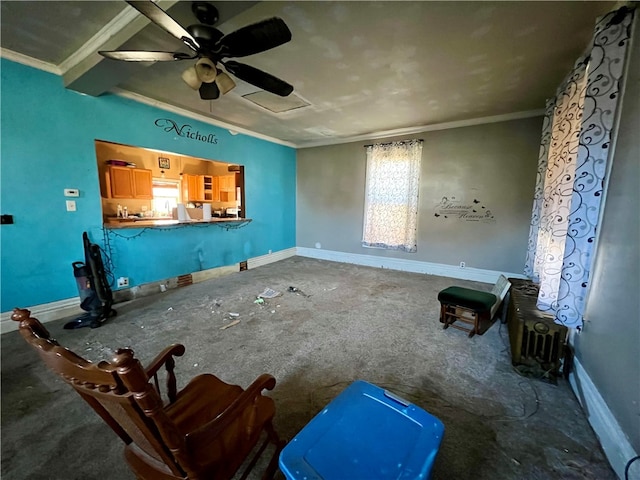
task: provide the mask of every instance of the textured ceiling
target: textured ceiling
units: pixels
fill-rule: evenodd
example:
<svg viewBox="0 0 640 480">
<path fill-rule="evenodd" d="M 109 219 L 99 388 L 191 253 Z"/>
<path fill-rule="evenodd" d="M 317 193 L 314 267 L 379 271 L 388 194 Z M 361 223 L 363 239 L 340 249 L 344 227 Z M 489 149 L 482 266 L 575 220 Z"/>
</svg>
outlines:
<svg viewBox="0 0 640 480">
<path fill-rule="evenodd" d="M 232 126 L 298 146 L 334 143 L 452 122 L 462 122 L 485 117 L 514 115 L 542 109 L 546 100 L 590 42 L 596 17 L 614 8 L 615 2 L 212 2 L 222 11 L 218 28 L 226 34 L 244 25 L 274 16 L 282 17 L 294 34 L 291 43 L 241 60 L 287 81 L 295 86 L 295 94 L 310 105 L 286 112 L 273 113 L 241 97 L 259 89 L 238 80 L 236 89 L 216 101 L 204 101 L 179 78 L 190 61 L 134 65 L 105 60 L 95 53 L 98 49 L 163 49 L 186 51 L 183 45 L 122 2 L 1 1 L 1 44 L 4 56 L 27 62 L 36 59 L 63 76 L 68 87 L 96 95 L 111 90 L 126 91 L 221 121 Z M 188 2 L 160 1 L 160 5 L 185 26 L 195 22 Z M 102 34 L 90 41 L 103 28 Z"/>
</svg>

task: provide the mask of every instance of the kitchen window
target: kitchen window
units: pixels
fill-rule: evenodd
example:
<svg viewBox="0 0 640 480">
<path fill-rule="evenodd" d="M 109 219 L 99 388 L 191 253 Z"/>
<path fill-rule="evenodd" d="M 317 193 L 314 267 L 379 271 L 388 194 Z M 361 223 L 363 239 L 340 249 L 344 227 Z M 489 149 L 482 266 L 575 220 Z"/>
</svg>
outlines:
<svg viewBox="0 0 640 480">
<path fill-rule="evenodd" d="M 365 206 L 362 246 L 366 247 L 398 250 L 412 253 L 417 251 L 417 225 L 418 199 L 422 150 L 422 140 L 404 141 L 370 145 L 366 146 L 367 163 L 366 168 Z"/>
<path fill-rule="evenodd" d="M 152 208 L 154 212 L 154 217 L 171 217 L 174 208 L 176 208 L 180 198 L 180 185 L 179 181 L 160 179 L 153 179 L 152 188 L 153 199 L 152 204 Z"/>
</svg>

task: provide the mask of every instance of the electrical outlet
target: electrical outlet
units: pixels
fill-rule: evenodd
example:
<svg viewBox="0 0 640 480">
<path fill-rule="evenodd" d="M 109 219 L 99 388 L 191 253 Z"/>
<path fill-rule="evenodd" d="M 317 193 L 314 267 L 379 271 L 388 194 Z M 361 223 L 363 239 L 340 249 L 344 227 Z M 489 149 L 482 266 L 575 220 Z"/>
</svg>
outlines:
<svg viewBox="0 0 640 480">
<path fill-rule="evenodd" d="M 72 212 L 76 211 L 76 202 L 73 200 L 67 200 L 66 203 L 66 210 Z"/>
<path fill-rule="evenodd" d="M 117 286 L 120 288 L 129 286 L 129 278 L 127 277 L 119 277 L 117 280 Z"/>
<path fill-rule="evenodd" d="M 460 268 L 465 268 L 466 265 L 465 262 L 460 262 Z"/>
</svg>

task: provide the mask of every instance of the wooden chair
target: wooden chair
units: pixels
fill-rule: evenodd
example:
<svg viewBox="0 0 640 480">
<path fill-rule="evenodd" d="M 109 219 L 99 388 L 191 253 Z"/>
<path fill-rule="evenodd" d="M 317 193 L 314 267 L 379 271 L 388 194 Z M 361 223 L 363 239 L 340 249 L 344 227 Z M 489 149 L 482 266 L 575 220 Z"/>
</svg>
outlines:
<svg viewBox="0 0 640 480">
<path fill-rule="evenodd" d="M 264 389 L 272 390 L 276 382 L 273 376 L 263 373 L 245 390 L 238 386 L 227 384 L 211 374 L 196 375 L 183 390 L 177 391 L 174 370 L 174 357 L 184 355 L 184 345 L 174 344 L 164 349 L 145 369 L 129 349 L 119 349 L 112 362 L 91 363 L 60 345 L 37 319 L 32 318 L 28 309 L 14 309 L 12 320 L 20 322 L 20 333 L 30 345 L 36 349 L 45 363 L 65 381 L 72 386 L 125 443 L 124 455 L 128 464 L 140 480 L 211 479 L 231 479 L 253 451 L 257 450 L 248 464 L 241 478 L 245 479 L 269 443 L 275 444 L 275 451 L 262 478 L 271 478 L 275 472 L 278 455 L 285 443 L 279 439 L 272 425 L 275 409 L 274 400 L 261 394 Z M 164 365 L 166 372 L 166 395 L 169 402 L 163 402 L 158 374 Z M 256 448 L 264 431 L 267 435 L 260 448 Z"/>
</svg>

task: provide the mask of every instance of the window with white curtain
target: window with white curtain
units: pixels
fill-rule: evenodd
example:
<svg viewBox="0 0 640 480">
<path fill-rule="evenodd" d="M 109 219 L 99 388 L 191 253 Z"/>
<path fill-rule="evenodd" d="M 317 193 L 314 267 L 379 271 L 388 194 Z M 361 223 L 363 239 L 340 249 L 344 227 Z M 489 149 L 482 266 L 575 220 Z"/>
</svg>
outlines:
<svg viewBox="0 0 640 480">
<path fill-rule="evenodd" d="M 417 223 L 419 187 L 422 151 L 422 140 L 405 141 L 371 145 L 366 147 L 367 158 L 364 220 L 362 245 L 366 247 L 391 249 L 412 252 L 417 252 Z"/>
</svg>

